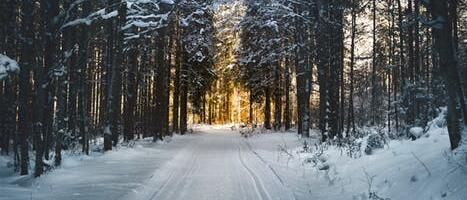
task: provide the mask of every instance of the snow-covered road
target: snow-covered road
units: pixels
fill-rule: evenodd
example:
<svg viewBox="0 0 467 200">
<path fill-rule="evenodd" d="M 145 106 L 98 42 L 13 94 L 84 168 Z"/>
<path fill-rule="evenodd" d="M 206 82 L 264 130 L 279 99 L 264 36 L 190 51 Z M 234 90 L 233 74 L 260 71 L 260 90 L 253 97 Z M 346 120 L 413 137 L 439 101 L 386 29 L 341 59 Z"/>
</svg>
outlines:
<svg viewBox="0 0 467 200">
<path fill-rule="evenodd" d="M 201 132 L 176 153 L 175 157 L 155 171 L 154 176 L 139 188 L 127 196 L 126 199 L 180 200 L 185 199 L 197 200 L 220 199 L 244 199 L 248 200 L 259 199 L 267 200 L 278 199 L 294 199 L 293 194 L 276 173 L 258 156 L 250 149 L 247 141 L 234 132 L 224 129 L 213 129 L 209 130 L 205 130 Z"/>
<path fill-rule="evenodd" d="M 9 170 L 0 173 L 0 200 L 46 199 L 51 200 L 71 199 L 76 200 L 113 200 L 117 199 L 168 200 L 186 199 L 195 200 L 225 200 L 234 199 L 257 200 L 282 199 L 287 200 L 296 199 L 290 189 L 267 162 L 252 150 L 248 140 L 240 136 L 237 131 L 233 131 L 227 126 L 217 127 L 204 126 L 195 128 L 195 133 L 184 136 L 175 136 L 167 142 L 154 144 L 149 141 L 138 141 L 135 146 L 131 148 L 123 147 L 104 154 L 95 152 L 90 156 L 66 156 L 61 167 L 50 172 L 37 179 L 33 179 L 29 176 L 19 177 Z M 269 146 L 277 152 L 275 148 L 278 142 L 271 142 Z M 290 137 L 293 141 L 297 141 L 294 134 L 284 134 Z M 7 165 L 0 160 L 1 165 Z"/>
</svg>

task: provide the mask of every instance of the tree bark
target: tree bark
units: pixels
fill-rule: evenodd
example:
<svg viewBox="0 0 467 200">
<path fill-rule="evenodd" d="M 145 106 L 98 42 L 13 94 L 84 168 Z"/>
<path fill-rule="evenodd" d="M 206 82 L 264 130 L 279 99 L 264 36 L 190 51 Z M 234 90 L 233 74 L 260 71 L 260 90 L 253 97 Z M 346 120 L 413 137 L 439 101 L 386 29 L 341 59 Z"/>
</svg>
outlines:
<svg viewBox="0 0 467 200">
<path fill-rule="evenodd" d="M 439 55 L 439 59 L 441 70 L 443 73 L 445 79 L 448 96 L 448 100 L 447 104 L 448 108 L 448 114 L 447 118 L 448 124 L 448 129 L 450 140 L 451 148 L 455 149 L 458 147 L 461 140 L 461 120 L 464 124 L 464 127 L 467 126 L 467 120 L 465 115 L 462 111 L 458 109 L 460 102 L 461 96 L 458 90 L 462 91 L 461 85 L 455 80 L 459 80 L 458 66 L 455 49 L 453 46 L 453 38 L 452 16 L 448 14 L 448 9 L 449 9 L 447 1 L 441 0 L 434 0 L 428 5 L 433 19 L 436 23 L 433 28 L 433 32 L 435 40 L 435 47 Z"/>
<path fill-rule="evenodd" d="M 30 80 L 30 72 L 35 64 L 33 43 L 34 41 L 33 20 L 34 1 L 30 0 L 24 0 L 21 4 L 21 34 L 22 38 L 21 45 L 21 56 L 20 65 L 22 66 L 19 77 L 20 78 L 19 89 L 18 134 L 20 153 L 20 175 L 28 175 L 29 149 L 27 140 L 30 134 L 31 128 L 31 118 L 30 116 L 31 108 L 29 103 L 32 90 Z"/>
<path fill-rule="evenodd" d="M 285 129 L 286 131 L 290 130 L 291 126 L 291 118 L 290 99 L 290 84 L 291 86 L 290 74 L 289 59 L 287 59 L 285 65 L 285 88 L 284 87 L 285 97 L 284 123 Z"/>
<path fill-rule="evenodd" d="M 269 129 L 271 129 L 271 95 L 270 90 L 267 86 L 265 89 L 265 100 L 264 117 L 264 128 Z"/>
<path fill-rule="evenodd" d="M 302 135 L 302 137 L 309 137 L 310 114 L 309 109 L 309 104 L 311 88 L 311 79 L 310 75 L 311 73 L 312 67 L 308 61 L 310 53 L 308 45 L 310 45 L 309 38 L 310 38 L 309 34 L 308 29 L 304 20 L 303 17 L 296 17 L 295 20 L 296 29 L 297 29 L 295 37 L 296 43 L 298 44 L 295 51 L 296 57 L 296 66 L 297 94 L 297 105 L 298 119 L 297 126 L 298 134 Z M 297 13 L 300 15 L 306 16 L 307 9 L 301 4 L 295 8 Z M 302 0 L 301 3 L 305 3 Z"/>
<path fill-rule="evenodd" d="M 166 128 L 165 119 L 168 114 L 167 112 L 168 102 L 166 102 L 166 97 L 168 90 L 168 67 L 166 64 L 165 54 L 166 48 L 166 36 L 164 28 L 160 30 L 156 38 L 156 68 L 157 72 L 156 77 L 156 86 L 155 90 L 156 94 L 155 104 L 156 108 L 155 113 L 155 120 L 156 130 L 154 137 L 154 141 L 158 140 L 156 139 L 162 140 L 166 133 Z"/>
<path fill-rule="evenodd" d="M 278 132 L 281 128 L 282 122 L 282 103 L 281 84 L 281 69 L 279 62 L 277 62 L 275 68 L 274 73 L 275 75 L 274 80 L 275 84 L 274 89 L 275 87 L 274 94 L 274 107 L 275 105 L 274 112 L 274 130 Z"/>
</svg>

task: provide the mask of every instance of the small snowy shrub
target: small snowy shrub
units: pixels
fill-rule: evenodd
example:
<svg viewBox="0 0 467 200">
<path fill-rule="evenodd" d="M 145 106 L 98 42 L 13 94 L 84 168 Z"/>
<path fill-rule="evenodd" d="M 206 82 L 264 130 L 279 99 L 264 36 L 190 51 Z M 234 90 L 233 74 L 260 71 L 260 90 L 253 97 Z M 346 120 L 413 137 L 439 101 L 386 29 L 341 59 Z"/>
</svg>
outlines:
<svg viewBox="0 0 467 200">
<path fill-rule="evenodd" d="M 368 155 L 371 155 L 375 149 L 379 149 L 383 148 L 386 142 L 386 140 L 382 135 L 378 134 L 373 134 L 369 136 L 367 141 L 367 145 L 365 149 L 365 153 Z"/>
<path fill-rule="evenodd" d="M 323 153 L 328 149 L 329 146 L 324 143 L 320 145 L 316 144 L 315 144 L 314 148 L 308 148 L 308 151 L 301 153 L 311 153 L 311 156 L 305 159 L 305 163 L 310 163 L 313 165 L 312 166 L 316 167 L 320 170 L 327 170 L 329 169 L 329 165 L 326 163 L 328 159 L 326 154 Z"/>
<path fill-rule="evenodd" d="M 343 141 L 343 146 L 345 150 L 347 156 L 348 156 L 355 159 L 361 157 L 362 155 L 361 146 L 362 148 L 362 141 L 353 137 L 348 137 L 350 138 L 345 138 Z"/>
<path fill-rule="evenodd" d="M 420 127 L 413 127 L 409 129 L 409 137 L 413 140 L 415 140 L 421 137 L 424 133 L 424 129 Z"/>
</svg>

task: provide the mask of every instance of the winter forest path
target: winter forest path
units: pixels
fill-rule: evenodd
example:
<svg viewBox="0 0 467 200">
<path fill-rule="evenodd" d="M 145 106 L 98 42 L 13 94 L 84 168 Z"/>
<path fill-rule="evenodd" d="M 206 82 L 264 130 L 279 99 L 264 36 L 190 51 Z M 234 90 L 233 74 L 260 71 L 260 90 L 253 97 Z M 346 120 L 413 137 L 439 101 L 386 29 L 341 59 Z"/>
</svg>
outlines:
<svg viewBox="0 0 467 200">
<path fill-rule="evenodd" d="M 307 186 L 296 181 L 302 179 L 302 170 L 292 169 L 282 159 L 278 160 L 279 153 L 276 146 L 286 141 L 290 147 L 296 145 L 297 141 L 295 134 L 273 134 L 266 137 L 252 137 L 247 139 L 240 136 L 237 131 L 232 131 L 229 127 L 203 126 L 195 128 L 194 134 L 182 136 L 176 135 L 172 138 L 167 139 L 163 144 L 150 142 L 150 140 L 137 141 L 132 148 L 122 147 L 104 154 L 95 152 L 88 156 L 66 156 L 61 167 L 36 179 L 32 179 L 28 176 L 22 177 L 15 176 L 9 177 L 0 177 L 0 200 L 23 200 L 27 199 L 42 200 L 60 200 L 65 199 L 78 200 L 179 200 L 280 200 L 310 199 L 310 193 L 306 191 Z"/>
<path fill-rule="evenodd" d="M 204 130 L 195 135 L 184 147 L 180 149 L 172 159 L 156 170 L 152 177 L 141 187 L 128 195 L 123 199 L 166 200 L 189 199 L 194 200 L 241 199 L 250 200 L 294 199 L 292 192 L 285 186 L 283 182 L 265 162 L 249 148 L 247 141 L 238 134 L 226 128 L 213 128 Z"/>
</svg>

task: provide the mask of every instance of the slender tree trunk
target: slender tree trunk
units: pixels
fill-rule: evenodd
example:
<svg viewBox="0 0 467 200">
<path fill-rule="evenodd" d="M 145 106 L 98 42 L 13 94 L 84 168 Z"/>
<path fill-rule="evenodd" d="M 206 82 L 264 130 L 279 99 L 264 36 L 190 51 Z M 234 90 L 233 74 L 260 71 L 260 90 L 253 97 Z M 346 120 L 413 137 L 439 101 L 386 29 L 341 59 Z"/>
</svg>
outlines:
<svg viewBox="0 0 467 200">
<path fill-rule="evenodd" d="M 271 129 L 271 95 L 270 90 L 267 86 L 265 89 L 265 100 L 264 117 L 264 128 L 269 129 Z"/>
<path fill-rule="evenodd" d="M 284 88 L 285 96 L 285 110 L 284 110 L 285 130 L 288 131 L 291 127 L 291 118 L 290 99 L 290 87 L 291 83 L 290 76 L 289 61 L 287 58 L 285 65 L 285 90 Z"/>
<path fill-rule="evenodd" d="M 181 92 L 180 99 L 180 132 L 183 136 L 187 131 L 187 109 L 188 91 L 188 87 L 186 78 L 187 76 L 187 65 L 184 61 L 181 65 L 181 85 L 180 94 Z M 212 119 L 212 117 L 209 118 Z"/>
<path fill-rule="evenodd" d="M 249 118 L 248 122 L 251 124 L 253 124 L 253 102 L 254 104 L 253 99 L 253 94 L 251 90 L 249 93 Z"/>
<path fill-rule="evenodd" d="M 75 64 L 74 48 L 75 28 L 73 27 L 67 27 L 63 32 L 63 36 L 62 40 L 63 46 L 63 52 L 61 56 L 64 66 L 58 69 L 58 73 L 56 73 L 58 79 L 57 82 L 57 114 L 56 118 L 57 124 L 57 129 L 55 137 L 55 153 L 54 162 L 55 166 L 61 165 L 62 159 L 62 150 L 64 139 L 65 134 L 69 132 L 70 128 L 72 128 L 70 120 L 71 118 L 70 113 L 68 113 L 71 103 L 67 99 L 67 87 L 70 81 L 67 79 L 70 77 L 70 73 L 73 73 Z M 64 7 L 66 10 L 70 9 L 71 1 L 67 1 Z M 74 11 L 70 10 L 69 16 L 74 16 Z"/>
<path fill-rule="evenodd" d="M 376 50 L 377 48 L 376 46 L 377 42 L 376 33 L 377 29 L 376 24 L 376 16 L 377 14 L 376 9 L 377 3 L 376 5 L 376 0 L 372 0 L 372 11 L 373 17 L 372 15 L 373 28 L 372 32 L 373 46 L 372 60 L 371 81 L 371 125 L 375 125 L 376 123 L 376 98 L 377 93 L 376 76 L 376 68 L 377 62 L 376 58 L 377 54 Z"/>
<path fill-rule="evenodd" d="M 275 79 L 274 101 L 275 101 L 274 104 L 275 108 L 274 109 L 274 130 L 278 131 L 279 130 L 281 129 L 282 121 L 281 116 L 282 118 L 282 103 L 281 84 L 281 74 L 280 63 L 278 63 L 276 64 L 275 75 Z"/>
<path fill-rule="evenodd" d="M 172 121 L 173 129 L 172 127 L 173 132 L 177 133 L 181 130 L 179 130 L 180 120 L 179 122 L 180 100 L 180 69 L 182 62 L 181 58 L 182 50 L 182 45 L 180 35 L 180 29 L 177 25 L 176 34 L 176 39 L 175 68 L 174 83 L 173 102 L 173 106 Z"/>
<path fill-rule="evenodd" d="M 351 9 L 351 37 L 350 58 L 350 67 L 349 82 L 350 80 L 349 96 L 348 113 L 347 126 L 346 131 L 348 137 L 351 129 L 352 131 L 352 135 L 355 135 L 355 128 L 354 107 L 354 77 L 355 55 L 355 49 L 356 27 L 356 16 L 355 5 L 353 5 Z M 354 4 L 354 0 L 352 1 Z"/>
<path fill-rule="evenodd" d="M 405 51 L 404 44 L 405 40 L 403 21 L 403 10 L 401 2 L 401 0 L 395 0 L 397 1 L 398 15 L 398 20 L 399 48 L 399 68 L 398 70 L 399 72 L 395 78 L 396 82 L 398 82 L 397 88 L 398 87 L 401 92 L 404 87 L 405 83 L 404 84 L 405 72 L 405 65 L 406 67 L 405 60 Z M 399 131 L 400 127 L 399 113 L 399 109 L 395 106 L 395 125 L 396 131 Z M 397 95 L 395 93 L 395 101 L 398 101 Z"/>
</svg>

